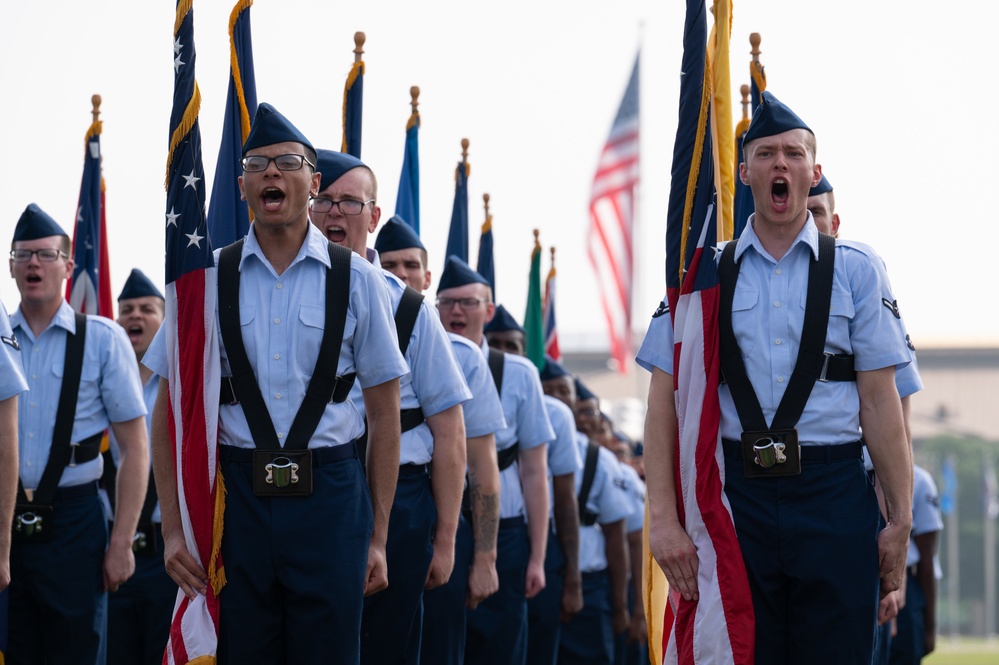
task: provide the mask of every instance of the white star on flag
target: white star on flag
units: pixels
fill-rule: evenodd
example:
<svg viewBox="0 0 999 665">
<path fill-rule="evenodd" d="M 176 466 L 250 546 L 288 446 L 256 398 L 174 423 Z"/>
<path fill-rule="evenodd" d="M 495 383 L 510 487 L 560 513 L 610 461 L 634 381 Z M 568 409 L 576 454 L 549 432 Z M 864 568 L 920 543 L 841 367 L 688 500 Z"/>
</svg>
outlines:
<svg viewBox="0 0 999 665">
<path fill-rule="evenodd" d="M 177 221 L 180 215 L 174 212 L 174 208 L 172 207 L 170 212 L 166 214 L 167 222 L 167 226 L 177 226 Z"/>
<path fill-rule="evenodd" d="M 204 238 L 204 236 L 198 236 L 196 229 L 195 232 L 191 234 L 184 234 L 189 238 L 189 242 L 188 247 L 193 245 L 200 248 L 200 240 Z"/>
<path fill-rule="evenodd" d="M 195 172 L 193 169 L 190 174 L 182 177 L 185 179 L 185 183 L 184 187 L 190 187 L 196 189 L 196 184 L 201 178 L 195 176 Z"/>
</svg>

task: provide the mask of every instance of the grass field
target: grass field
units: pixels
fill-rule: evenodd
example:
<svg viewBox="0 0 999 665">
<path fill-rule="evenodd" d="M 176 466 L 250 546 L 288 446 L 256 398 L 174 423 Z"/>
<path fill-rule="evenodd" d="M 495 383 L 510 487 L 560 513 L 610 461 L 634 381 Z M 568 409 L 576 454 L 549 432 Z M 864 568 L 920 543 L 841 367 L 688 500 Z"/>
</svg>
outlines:
<svg viewBox="0 0 999 665">
<path fill-rule="evenodd" d="M 922 665 L 999 665 L 999 640 L 994 639 L 990 641 L 972 638 L 961 638 L 955 641 L 948 637 L 938 636 L 936 651 L 922 661 Z"/>
</svg>

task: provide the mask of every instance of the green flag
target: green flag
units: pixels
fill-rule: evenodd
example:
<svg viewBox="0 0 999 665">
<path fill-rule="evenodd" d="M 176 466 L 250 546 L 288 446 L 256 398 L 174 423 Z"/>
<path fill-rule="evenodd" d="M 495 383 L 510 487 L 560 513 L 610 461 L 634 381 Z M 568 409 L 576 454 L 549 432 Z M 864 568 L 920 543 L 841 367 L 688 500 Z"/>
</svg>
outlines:
<svg viewBox="0 0 999 665">
<path fill-rule="evenodd" d="M 524 318 L 524 323 L 526 342 L 526 355 L 536 366 L 540 371 L 545 365 L 544 348 L 543 306 L 541 291 L 541 259 L 542 249 L 538 239 L 539 232 L 535 230 L 535 244 L 532 254 L 529 281 L 526 312 Z"/>
</svg>

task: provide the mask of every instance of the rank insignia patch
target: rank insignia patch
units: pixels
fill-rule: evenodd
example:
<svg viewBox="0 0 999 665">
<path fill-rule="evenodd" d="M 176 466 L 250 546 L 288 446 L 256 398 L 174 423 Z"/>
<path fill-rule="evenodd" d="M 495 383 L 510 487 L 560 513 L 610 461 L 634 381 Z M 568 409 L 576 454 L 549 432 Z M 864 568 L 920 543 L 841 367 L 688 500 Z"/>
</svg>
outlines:
<svg viewBox="0 0 999 665">
<path fill-rule="evenodd" d="M 669 312 L 669 306 L 665 301 L 661 301 L 658 307 L 654 313 L 653 312 L 652 318 L 657 318 Z"/>
<path fill-rule="evenodd" d="M 0 341 L 1 339 L 3 343 L 7 344 L 16 350 L 21 350 L 15 336 L 12 334 L 10 337 L 0 336 Z"/>
<path fill-rule="evenodd" d="M 899 310 L 897 304 L 897 300 L 893 301 L 889 301 L 883 297 L 882 302 L 886 308 L 890 310 L 896 318 L 900 318 Z"/>
</svg>

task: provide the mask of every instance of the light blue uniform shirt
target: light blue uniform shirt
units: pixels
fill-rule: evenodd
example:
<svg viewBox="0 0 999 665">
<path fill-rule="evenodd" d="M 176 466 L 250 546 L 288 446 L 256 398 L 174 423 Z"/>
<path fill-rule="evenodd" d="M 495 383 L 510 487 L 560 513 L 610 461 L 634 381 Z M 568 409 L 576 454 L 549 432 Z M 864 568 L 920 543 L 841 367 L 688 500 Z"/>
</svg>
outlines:
<svg viewBox="0 0 999 665">
<path fill-rule="evenodd" d="M 22 373 L 19 344 L 13 332 L 5 307 L 0 302 L 0 401 L 20 394 L 28 390 L 28 385 Z"/>
<path fill-rule="evenodd" d="M 576 441 L 575 419 L 571 409 L 560 400 L 549 395 L 543 395 L 544 402 L 555 437 L 548 445 L 547 455 L 549 478 L 575 473 L 582 468 L 582 461 Z M 550 511 L 553 516 L 554 502 L 554 486 L 551 482 L 549 486 L 550 498 Z"/>
<path fill-rule="evenodd" d="M 289 267 L 279 276 L 261 251 L 252 223 L 241 252 L 239 303 L 243 344 L 282 446 L 300 406 L 318 358 L 325 322 L 326 272 L 330 265 L 327 238 L 310 223 L 305 241 Z M 362 385 L 376 386 L 409 372 L 398 346 L 389 295 L 380 270 L 358 255 L 352 253 L 348 311 L 336 375 L 355 373 Z M 309 448 L 348 444 L 363 433 L 365 424 L 359 411 L 349 398 L 343 402 L 328 405 L 310 441 Z M 220 443 L 245 448 L 255 447 L 241 404 L 220 406 Z M 163 325 L 141 361 L 159 376 L 167 376 L 165 338 Z M 225 346 L 218 332 L 223 377 L 231 375 Z M 216 265 L 220 250 L 215 251 Z"/>
<path fill-rule="evenodd" d="M 410 371 L 400 379 L 400 409 L 422 408 L 425 417 L 433 416 L 470 399 L 471 395 L 437 312 L 432 310 L 424 298 L 404 357 Z M 400 441 L 400 464 L 428 464 L 431 460 L 434 448 L 433 434 L 425 421 L 416 428 L 402 433 Z M 383 270 L 393 312 L 397 309 L 407 286 L 393 274 Z M 358 380 L 351 389 L 350 398 L 364 417 L 365 413 L 361 384 Z"/>
<path fill-rule="evenodd" d="M 641 531 L 644 525 L 646 486 L 634 468 L 628 464 L 618 462 L 627 487 L 627 493 L 632 503 L 632 511 L 626 519 L 626 532 L 630 534 L 636 531 Z"/>
<path fill-rule="evenodd" d="M 908 547 L 906 566 L 912 566 L 920 562 L 920 553 L 913 540 L 915 536 L 942 530 L 944 525 L 942 519 L 937 488 L 931 474 L 921 466 L 913 465 L 913 496 L 912 511 L 913 515 L 910 541 Z M 934 555 L 934 572 L 936 579 L 942 577 L 942 571 L 937 557 Z"/>
<path fill-rule="evenodd" d="M 10 319 L 21 349 L 22 369 L 32 391 L 18 403 L 18 431 L 21 479 L 25 488 L 36 489 L 49 458 L 64 370 L 66 335 L 76 331 L 75 313 L 71 306 L 63 302 L 47 328 L 36 339 L 19 308 Z M 87 316 L 84 358 L 71 442 L 79 442 L 104 431 L 113 423 L 129 421 L 146 414 L 135 355 L 124 329 L 112 320 L 96 316 Z M 103 469 L 103 459 L 99 454 L 95 460 L 64 468 L 59 487 L 73 486 L 100 479 Z"/>
<path fill-rule="evenodd" d="M 539 373 L 531 361 L 523 357 L 511 354 L 504 354 L 503 382 L 500 397 L 507 426 L 496 433 L 497 450 L 502 451 L 518 442 L 520 451 L 528 450 L 552 442 L 555 437 L 544 403 Z M 500 518 L 506 518 L 526 515 L 518 461 L 514 463 L 500 473 L 501 488 L 500 507 Z M 489 348 L 484 337 L 480 346 L 483 357 L 488 357 Z"/>
<path fill-rule="evenodd" d="M 622 466 L 612 452 L 600 446 L 594 478 L 586 503 L 587 509 L 597 514 L 597 524 L 590 526 L 580 526 L 579 563 L 581 572 L 595 572 L 607 569 L 605 539 L 599 524 L 609 524 L 627 518 L 633 512 L 632 501 L 629 495 L 627 482 L 622 471 Z M 585 436 L 577 439 L 579 454 L 585 460 L 588 441 Z M 584 469 L 582 468 L 576 472 L 576 489 L 578 494 L 582 484 Z"/>
<path fill-rule="evenodd" d="M 764 249 L 753 229 L 753 215 L 738 242 L 734 258 L 742 264 L 733 299 L 732 324 L 746 367 L 768 423 L 772 421 L 794 367 L 803 325 L 809 263 L 818 251 L 818 233 L 809 213 L 807 222 L 784 257 L 777 262 Z M 882 261 L 870 247 L 857 242 L 837 240 L 829 321 L 824 351 L 835 354 L 853 354 L 856 371 L 868 371 L 891 366 L 901 370 L 913 359 Z M 802 445 L 825 445 L 846 443 L 860 439 L 859 400 L 856 383 L 851 381 L 816 382 L 796 427 Z M 673 326 L 668 316 L 658 317 L 650 328 L 637 361 L 646 369 L 654 365 L 672 375 Z M 739 441 L 743 429 L 727 384 L 720 387 L 722 437 Z"/>
<path fill-rule="evenodd" d="M 452 345 L 452 351 L 464 375 L 468 387 L 472 394 L 472 398 L 463 404 L 463 410 L 466 438 L 475 438 L 497 433 L 507 426 L 501 401 L 485 357 L 473 342 L 457 334 L 448 332 L 447 335 Z"/>
<path fill-rule="evenodd" d="M 147 410 L 146 421 L 149 446 L 149 456 L 150 470 L 152 467 L 152 455 L 151 428 L 152 414 L 158 392 L 159 382 L 159 377 L 153 374 L 143 386 L 143 398 Z M 120 447 L 113 432 L 109 429 L 109 448 L 116 467 L 120 467 L 121 459 Z M 151 516 L 151 521 L 157 523 L 161 522 L 159 501 L 157 501 Z M 105 511 L 108 516 L 109 520 L 113 520 L 113 506 L 105 505 Z M 106 492 L 101 489 L 102 500 L 108 500 Z"/>
</svg>

